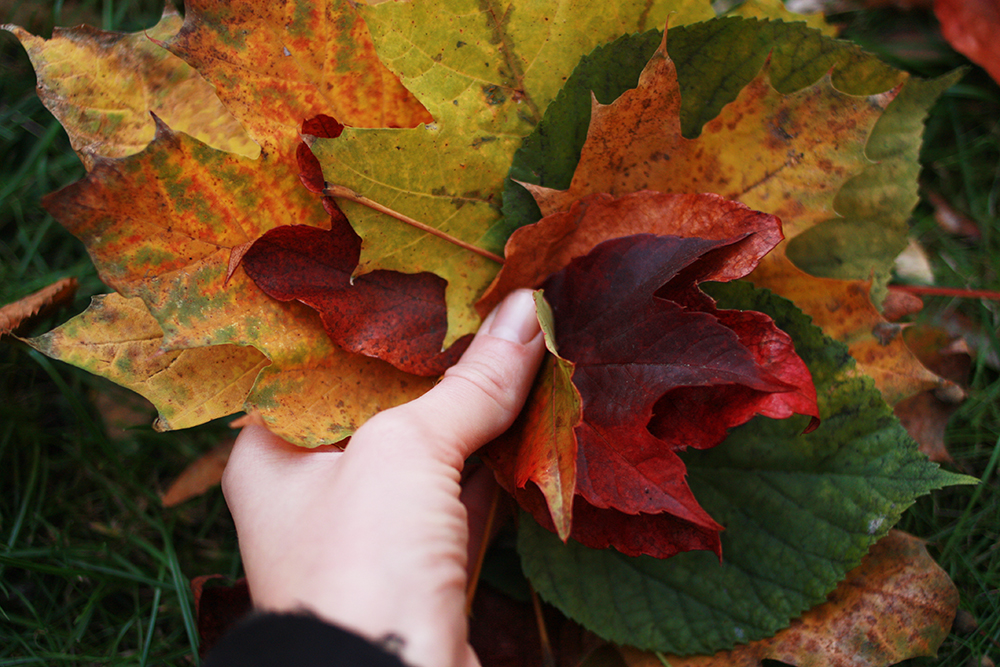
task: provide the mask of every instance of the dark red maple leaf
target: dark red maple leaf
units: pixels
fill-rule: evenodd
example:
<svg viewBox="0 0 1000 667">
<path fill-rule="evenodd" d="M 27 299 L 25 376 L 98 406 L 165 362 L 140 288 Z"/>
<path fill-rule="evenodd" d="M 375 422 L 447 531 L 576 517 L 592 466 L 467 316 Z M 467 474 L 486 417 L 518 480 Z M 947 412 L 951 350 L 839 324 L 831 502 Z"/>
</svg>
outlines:
<svg viewBox="0 0 1000 667">
<path fill-rule="evenodd" d="M 558 354 L 573 364 L 572 382 L 581 397 L 581 411 L 573 428 L 576 444 L 576 468 L 571 537 L 590 547 L 603 548 L 610 545 L 627 554 L 666 557 L 687 550 L 711 550 L 721 555 L 718 524 L 698 505 L 685 480 L 686 469 L 677 452 L 689 447 L 703 449 L 720 444 L 729 429 L 759 414 L 782 419 L 796 413 L 813 416 L 812 429 L 818 421 L 815 389 L 806 365 L 796 356 L 791 340 L 763 313 L 721 310 L 696 285 L 745 252 L 747 234 L 720 240 L 642 234 L 605 241 L 546 280 L 542 289 L 553 310 Z M 516 486 L 517 449 L 508 440 L 520 437 L 515 427 L 510 437 L 488 449 L 485 457 L 494 465 L 500 480 L 544 526 L 555 528 L 546 501 L 535 485 Z"/>
<path fill-rule="evenodd" d="M 447 326 L 446 308 L 444 299 L 445 281 L 432 273 L 405 274 L 392 271 L 378 270 L 350 279 L 360 256 L 361 241 L 345 217 L 334 205 L 330 231 L 303 225 L 290 225 L 272 229 L 255 241 L 242 257 L 243 268 L 260 289 L 273 298 L 284 301 L 297 300 L 317 310 L 327 333 L 333 341 L 345 350 L 381 359 L 406 372 L 424 376 L 437 376 L 456 362 L 471 340 L 471 335 L 462 338 L 445 351 L 441 350 Z"/>
</svg>

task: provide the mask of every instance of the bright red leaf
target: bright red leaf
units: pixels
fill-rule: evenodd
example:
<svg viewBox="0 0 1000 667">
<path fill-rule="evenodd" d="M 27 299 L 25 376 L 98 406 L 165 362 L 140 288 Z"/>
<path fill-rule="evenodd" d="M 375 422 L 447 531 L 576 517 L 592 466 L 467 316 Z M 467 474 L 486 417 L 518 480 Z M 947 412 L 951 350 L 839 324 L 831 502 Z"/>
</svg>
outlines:
<svg viewBox="0 0 1000 667">
<path fill-rule="evenodd" d="M 730 428 L 746 422 L 756 414 L 782 419 L 797 413 L 813 416 L 812 429 L 818 422 L 816 395 L 808 369 L 795 353 L 791 340 L 763 313 L 717 310 L 714 301 L 698 289 L 696 284 L 719 275 L 720 267 L 746 261 L 749 232 L 719 240 L 643 234 L 606 241 L 549 278 L 542 287 L 553 310 L 558 354 L 573 364 L 572 380 L 583 405 L 575 421 L 568 415 L 577 448 L 571 537 L 590 547 L 602 548 L 610 545 L 627 554 L 667 557 L 681 551 L 705 549 L 720 553 L 719 526 L 700 506 L 687 485 L 685 467 L 677 453 L 689 447 L 703 450 L 721 443 Z M 487 451 L 501 481 L 544 526 L 555 527 L 542 493 L 511 476 L 522 456 L 546 457 L 538 452 L 500 445 Z"/>
<path fill-rule="evenodd" d="M 994 37 L 1000 22 L 1000 8 L 994 0 L 934 0 L 934 12 L 941 24 L 942 33 L 951 46 L 977 64 L 983 67 L 996 81 L 1000 82 L 1000 45 Z"/>
<path fill-rule="evenodd" d="M 242 258 L 243 268 L 260 289 L 273 298 L 283 301 L 297 300 L 317 310 L 328 336 L 343 349 L 387 361 L 403 371 L 424 376 L 436 376 L 455 363 L 472 338 L 468 335 L 445 351 L 441 350 L 447 326 L 447 318 L 444 297 L 445 281 L 431 273 L 404 274 L 392 271 L 375 271 L 350 280 L 360 255 L 361 241 L 344 216 L 337 211 L 332 217 L 330 231 L 301 224 L 274 228 L 255 241 Z"/>
</svg>

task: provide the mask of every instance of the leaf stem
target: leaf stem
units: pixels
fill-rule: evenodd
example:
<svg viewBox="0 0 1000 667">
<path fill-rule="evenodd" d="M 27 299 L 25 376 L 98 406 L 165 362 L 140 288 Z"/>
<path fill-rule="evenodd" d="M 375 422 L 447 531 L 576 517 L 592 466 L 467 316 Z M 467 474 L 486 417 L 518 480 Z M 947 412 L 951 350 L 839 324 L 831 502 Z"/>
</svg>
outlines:
<svg viewBox="0 0 1000 667">
<path fill-rule="evenodd" d="M 483 534 L 476 559 L 469 577 L 466 595 L 466 616 L 472 616 L 472 607 L 489 544 L 492 537 L 493 527 L 499 507 L 500 493 L 500 485 L 494 484 L 491 502 L 486 521 L 483 527 Z"/>
<path fill-rule="evenodd" d="M 994 291 L 957 288 L 926 286 L 898 285 L 890 285 L 889 289 L 895 291 L 917 295 L 954 297 L 963 298 L 972 298 L 994 300 L 1000 300 L 1000 292 Z"/>
<path fill-rule="evenodd" d="M 504 261 L 502 257 L 451 236 L 437 229 L 406 216 L 372 200 L 344 186 L 326 183 L 323 193 L 329 196 L 346 199 L 383 213 L 420 230 L 438 237 L 444 240 L 502 265 Z"/>
<path fill-rule="evenodd" d="M 555 667 L 556 663 L 552 646 L 548 634 L 543 611 L 539 597 L 533 587 L 529 585 L 530 594 L 537 626 L 538 628 L 542 654 L 542 663 L 543 667 Z"/>
</svg>

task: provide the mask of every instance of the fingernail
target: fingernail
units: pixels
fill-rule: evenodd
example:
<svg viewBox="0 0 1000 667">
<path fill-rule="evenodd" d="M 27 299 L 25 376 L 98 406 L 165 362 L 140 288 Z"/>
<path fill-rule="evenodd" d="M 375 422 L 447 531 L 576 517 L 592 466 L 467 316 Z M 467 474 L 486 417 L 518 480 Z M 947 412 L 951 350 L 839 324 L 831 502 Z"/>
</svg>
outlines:
<svg viewBox="0 0 1000 667">
<path fill-rule="evenodd" d="M 498 308 L 487 333 L 492 336 L 520 344 L 525 344 L 531 341 L 540 331 L 533 295 L 530 290 L 522 289 L 509 294 Z"/>
</svg>

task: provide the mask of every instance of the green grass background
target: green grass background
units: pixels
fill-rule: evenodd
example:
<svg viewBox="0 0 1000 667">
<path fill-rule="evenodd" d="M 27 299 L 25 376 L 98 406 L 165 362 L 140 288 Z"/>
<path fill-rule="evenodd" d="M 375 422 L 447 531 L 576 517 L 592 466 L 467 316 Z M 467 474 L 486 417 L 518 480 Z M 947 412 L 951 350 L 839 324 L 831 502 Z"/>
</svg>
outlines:
<svg viewBox="0 0 1000 667">
<path fill-rule="evenodd" d="M 218 489 L 172 510 L 161 508 L 158 495 L 189 461 L 232 434 L 223 422 L 165 435 L 151 431 L 152 414 L 110 383 L 36 354 L 21 344 L 0 343 L 0 665 L 190 665 L 197 643 L 188 579 L 205 573 L 240 573 L 233 526 Z M 973 667 L 1000 658 L 1000 497 L 996 469 L 1000 454 L 1000 380 L 993 360 L 999 356 L 997 302 L 930 297 L 920 321 L 949 322 L 958 311 L 978 330 L 969 397 L 949 425 L 948 444 L 958 470 L 982 477 L 982 485 L 949 489 L 925 498 L 907 513 L 900 526 L 928 540 L 931 552 L 960 587 L 963 621 L 945 642 L 938 658 L 912 662 Z M 82 287 L 72 307 L 37 328 L 39 334 L 85 308 L 92 294 L 104 292 L 83 247 L 39 207 L 41 196 L 81 177 L 84 172 L 63 131 L 34 95 L 34 73 L 16 38 L 0 34 L 0 304 L 7 303 L 65 276 L 77 276 Z M 1000 174 L 1000 89 L 980 68 L 972 67 L 962 81 L 947 92 L 929 118 L 923 153 L 922 186 L 939 193 L 978 223 L 983 239 L 973 242 L 943 232 L 934 220 L 932 207 L 923 201 L 913 216 L 913 235 L 930 251 L 939 285 L 1000 291 L 1000 225 L 997 218 Z M 930 12 L 883 9 L 844 12 L 833 18 L 845 25 L 846 35 L 900 67 L 929 77 L 969 64 L 942 40 Z M 0 1 L 0 23 L 15 22 L 47 37 L 53 26 L 85 22 L 108 29 L 135 31 L 155 24 L 162 7 L 160 0 L 95 0 L 43 2 Z"/>
</svg>

